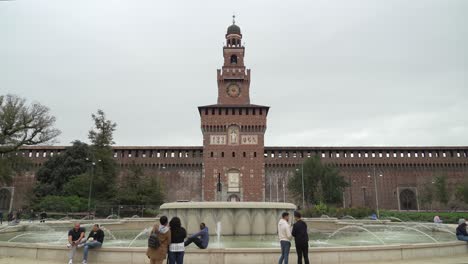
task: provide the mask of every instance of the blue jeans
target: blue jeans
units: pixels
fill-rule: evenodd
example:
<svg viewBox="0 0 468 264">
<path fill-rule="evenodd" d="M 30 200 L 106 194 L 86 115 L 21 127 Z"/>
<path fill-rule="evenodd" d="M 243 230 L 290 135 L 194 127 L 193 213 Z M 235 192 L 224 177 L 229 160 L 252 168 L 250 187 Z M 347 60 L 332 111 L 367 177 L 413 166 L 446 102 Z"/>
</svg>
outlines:
<svg viewBox="0 0 468 264">
<path fill-rule="evenodd" d="M 90 242 L 86 242 L 83 247 L 84 249 L 84 251 L 83 260 L 87 261 L 88 257 L 88 255 L 89 249 L 98 248 L 100 248 L 102 245 L 103 244 L 97 241 L 92 241 Z"/>
<path fill-rule="evenodd" d="M 283 264 L 283 260 L 284 262 L 284 264 L 288 264 L 289 255 L 291 244 L 289 241 L 285 241 L 281 240 L 280 242 L 281 248 L 281 255 L 279 259 L 279 264 Z"/>
<path fill-rule="evenodd" d="M 183 264 L 184 254 L 185 253 L 184 251 L 178 252 L 173 252 L 169 251 L 168 254 L 168 263 L 171 264 Z"/>
<path fill-rule="evenodd" d="M 461 235 L 457 235 L 457 239 L 461 241 L 465 241 L 468 242 L 468 236 Z"/>
</svg>

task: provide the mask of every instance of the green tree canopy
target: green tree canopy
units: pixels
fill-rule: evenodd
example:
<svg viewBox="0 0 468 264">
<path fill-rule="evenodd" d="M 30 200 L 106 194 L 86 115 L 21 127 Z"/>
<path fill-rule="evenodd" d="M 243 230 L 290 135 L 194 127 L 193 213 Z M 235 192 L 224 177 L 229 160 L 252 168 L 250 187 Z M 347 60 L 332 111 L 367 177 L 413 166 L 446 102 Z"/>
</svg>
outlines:
<svg viewBox="0 0 468 264">
<path fill-rule="evenodd" d="M 338 169 L 331 165 L 323 164 L 319 156 L 314 156 L 314 157 L 306 159 L 302 166 L 303 166 L 305 198 L 307 204 L 330 203 L 337 203 L 341 202 L 344 189 L 348 184 L 340 174 Z M 302 198 L 302 170 L 300 166 L 293 177 L 289 179 L 288 187 L 291 193 L 296 197 L 299 202 Z"/>
<path fill-rule="evenodd" d="M 447 205 L 449 201 L 449 196 L 447 188 L 447 177 L 444 175 L 439 175 L 441 176 L 436 176 L 434 182 L 435 196 L 438 202 L 440 202 L 442 204 Z"/>
<path fill-rule="evenodd" d="M 63 188 L 72 178 L 86 173 L 91 168 L 91 164 L 89 161 L 93 155 L 91 148 L 85 143 L 76 140 L 71 146 L 66 148 L 60 155 L 56 155 L 48 159 L 40 169 L 36 173 L 38 183 L 35 189 L 35 193 L 39 198 L 47 195 L 59 195 L 63 194 Z"/>
<path fill-rule="evenodd" d="M 134 164 L 129 167 L 128 174 L 126 178 L 125 184 L 121 184 L 119 188 L 119 194 L 117 198 L 119 204 L 132 205 L 159 205 L 163 203 L 164 199 L 164 195 L 162 189 L 162 185 L 160 181 L 154 176 L 145 176 L 141 167 Z"/>
<path fill-rule="evenodd" d="M 100 147 L 109 147 L 115 143 L 113 140 L 113 132 L 115 131 L 117 124 L 107 119 L 105 114 L 103 110 L 98 110 L 96 114 L 92 114 L 92 118 L 94 122 L 95 127 L 89 131 L 88 137 L 91 141 L 93 146 Z"/>
</svg>

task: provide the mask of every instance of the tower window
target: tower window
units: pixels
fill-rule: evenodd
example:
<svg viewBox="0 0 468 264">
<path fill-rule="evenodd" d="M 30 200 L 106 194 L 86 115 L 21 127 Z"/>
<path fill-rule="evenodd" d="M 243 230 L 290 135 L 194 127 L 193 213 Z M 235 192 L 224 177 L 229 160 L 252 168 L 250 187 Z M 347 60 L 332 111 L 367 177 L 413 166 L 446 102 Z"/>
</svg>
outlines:
<svg viewBox="0 0 468 264">
<path fill-rule="evenodd" d="M 246 152 L 243 152 L 243 156 L 245 159 L 246 156 Z"/>
<path fill-rule="evenodd" d="M 230 61 L 231 64 L 237 64 L 237 56 L 236 55 L 232 55 Z"/>
<path fill-rule="evenodd" d="M 214 155 L 214 153 L 212 151 L 210 155 L 212 158 Z"/>
<path fill-rule="evenodd" d="M 221 157 L 224 157 L 224 152 L 221 152 Z"/>
<path fill-rule="evenodd" d="M 232 157 L 235 157 L 236 156 L 234 151 L 233 153 L 232 151 Z"/>
<path fill-rule="evenodd" d="M 256 152 L 254 152 L 254 156 L 256 159 L 257 155 Z"/>
</svg>

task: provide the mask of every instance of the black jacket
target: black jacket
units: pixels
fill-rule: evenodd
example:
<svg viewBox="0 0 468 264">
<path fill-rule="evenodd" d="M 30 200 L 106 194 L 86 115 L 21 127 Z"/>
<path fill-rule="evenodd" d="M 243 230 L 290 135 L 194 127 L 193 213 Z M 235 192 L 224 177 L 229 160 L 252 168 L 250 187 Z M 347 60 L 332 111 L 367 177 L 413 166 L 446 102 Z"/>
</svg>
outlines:
<svg viewBox="0 0 468 264">
<path fill-rule="evenodd" d="M 308 246 L 308 243 L 309 239 L 307 229 L 307 225 L 304 221 L 300 220 L 293 224 L 292 233 L 292 235 L 295 239 L 296 248 L 298 245 L 299 247 Z"/>
<path fill-rule="evenodd" d="M 99 229 L 99 230 L 95 232 L 93 231 L 90 232 L 88 238 L 89 239 L 91 237 L 96 241 L 100 242 L 102 244 L 104 240 L 104 235 L 105 237 L 103 230 Z"/>
<path fill-rule="evenodd" d="M 186 230 L 182 227 L 174 229 L 171 229 L 171 243 L 183 243 L 184 241 L 187 236 L 187 234 Z"/>
<path fill-rule="evenodd" d="M 466 231 L 467 224 L 465 223 L 463 223 L 459 225 L 456 229 L 456 235 L 458 236 L 462 235 L 464 236 L 468 236 L 467 229 Z"/>
</svg>

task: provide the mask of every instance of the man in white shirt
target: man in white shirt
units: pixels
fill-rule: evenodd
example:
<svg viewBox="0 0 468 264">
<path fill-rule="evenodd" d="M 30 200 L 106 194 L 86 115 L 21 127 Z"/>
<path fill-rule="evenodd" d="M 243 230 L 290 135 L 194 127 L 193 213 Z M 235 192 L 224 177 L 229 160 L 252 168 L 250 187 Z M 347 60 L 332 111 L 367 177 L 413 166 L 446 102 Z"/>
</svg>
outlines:
<svg viewBox="0 0 468 264">
<path fill-rule="evenodd" d="M 291 243 L 290 241 L 292 237 L 291 232 L 291 228 L 288 221 L 289 221 L 289 213 L 287 212 L 282 212 L 282 217 L 279 221 L 278 226 L 278 234 L 280 242 L 281 248 L 281 255 L 279 259 L 279 264 L 288 264 L 289 253 L 290 251 Z"/>
</svg>

